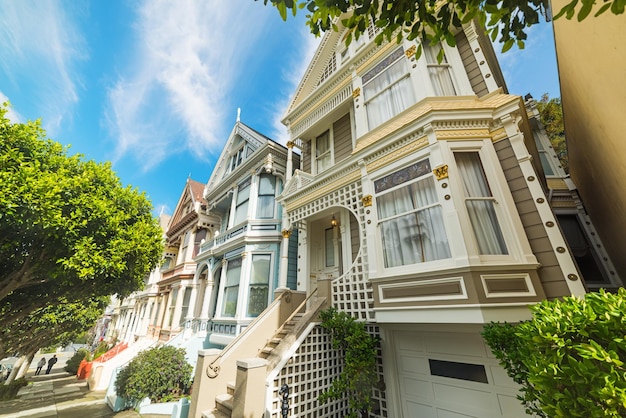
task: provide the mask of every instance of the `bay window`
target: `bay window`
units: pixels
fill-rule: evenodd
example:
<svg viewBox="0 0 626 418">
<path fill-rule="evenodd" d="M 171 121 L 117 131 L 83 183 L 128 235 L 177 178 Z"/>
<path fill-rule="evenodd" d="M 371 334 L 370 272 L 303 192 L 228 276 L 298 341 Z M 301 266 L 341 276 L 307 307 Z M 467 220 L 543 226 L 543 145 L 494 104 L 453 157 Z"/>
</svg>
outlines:
<svg viewBox="0 0 626 418">
<path fill-rule="evenodd" d="M 269 285 L 271 261 L 271 255 L 267 254 L 256 254 L 252 256 L 252 268 L 250 277 L 249 292 L 247 315 L 251 317 L 256 317 L 267 307 L 269 291 Z"/>
<path fill-rule="evenodd" d="M 362 78 L 364 99 L 367 113 L 368 126 L 370 130 L 386 121 L 415 103 L 415 95 L 411 84 L 407 60 L 402 47 L 398 49 L 368 72 L 364 74 Z"/>
<path fill-rule="evenodd" d="M 487 255 L 499 255 L 508 254 L 507 247 L 498 221 L 495 207 L 496 201 L 491 192 L 478 152 L 455 152 L 454 154 L 465 196 L 465 205 L 475 236 L 480 254 Z"/>
<path fill-rule="evenodd" d="M 443 222 L 442 209 L 437 196 L 435 184 L 428 160 L 423 160 L 386 176 L 374 182 L 379 223 L 379 230 L 382 240 L 384 267 L 395 267 L 451 258 L 448 240 Z"/>
</svg>

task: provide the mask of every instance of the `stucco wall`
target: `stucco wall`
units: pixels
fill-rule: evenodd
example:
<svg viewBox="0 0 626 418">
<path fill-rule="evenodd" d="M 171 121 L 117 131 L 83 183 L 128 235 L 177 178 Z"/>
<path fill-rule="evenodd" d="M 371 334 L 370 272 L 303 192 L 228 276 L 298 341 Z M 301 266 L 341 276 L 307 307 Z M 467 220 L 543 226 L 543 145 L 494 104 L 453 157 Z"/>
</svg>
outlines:
<svg viewBox="0 0 626 418">
<path fill-rule="evenodd" d="M 624 113 L 626 106 L 626 50 L 624 18 L 607 12 L 598 18 L 593 18 L 593 12 L 585 21 L 558 19 L 554 23 L 556 45 L 571 175 L 596 228 L 622 280 L 626 277 L 626 258 L 623 253 L 626 243 L 626 120 Z M 569 1 L 557 0 L 553 2 L 555 13 Z"/>
</svg>

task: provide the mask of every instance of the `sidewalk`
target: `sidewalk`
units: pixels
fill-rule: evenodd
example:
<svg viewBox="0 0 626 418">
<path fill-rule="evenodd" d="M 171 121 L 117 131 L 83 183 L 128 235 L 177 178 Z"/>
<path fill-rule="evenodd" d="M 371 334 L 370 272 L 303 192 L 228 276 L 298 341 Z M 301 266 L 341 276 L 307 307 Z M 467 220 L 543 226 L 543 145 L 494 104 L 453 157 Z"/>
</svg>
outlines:
<svg viewBox="0 0 626 418">
<path fill-rule="evenodd" d="M 34 377 L 34 369 L 29 370 L 26 377 L 30 384 L 20 390 L 16 399 L 10 401 L 0 402 L 0 418 L 17 418 L 21 417 L 38 418 L 146 418 L 158 417 L 163 418 L 163 416 L 141 415 L 133 410 L 114 413 L 105 402 L 105 392 L 89 392 L 86 380 L 80 380 L 64 371 L 65 361 L 59 361 L 48 375 L 42 374 Z"/>
</svg>

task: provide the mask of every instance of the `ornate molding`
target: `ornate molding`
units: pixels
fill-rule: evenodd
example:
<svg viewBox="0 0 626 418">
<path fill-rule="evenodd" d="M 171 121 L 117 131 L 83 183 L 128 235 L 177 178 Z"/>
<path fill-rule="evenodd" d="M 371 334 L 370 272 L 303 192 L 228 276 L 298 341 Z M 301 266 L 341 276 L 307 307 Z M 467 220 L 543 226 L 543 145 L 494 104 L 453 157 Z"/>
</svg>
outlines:
<svg viewBox="0 0 626 418">
<path fill-rule="evenodd" d="M 282 237 L 286 239 L 290 238 L 292 231 L 287 229 L 281 231 Z"/>
<path fill-rule="evenodd" d="M 352 95 L 353 98 L 356 98 L 360 96 L 361 91 L 360 87 L 357 87 L 357 88 L 353 90 Z"/>
<path fill-rule="evenodd" d="M 367 207 L 372 206 L 373 202 L 373 200 L 372 195 L 366 195 L 362 197 L 362 203 L 364 207 Z"/>
<path fill-rule="evenodd" d="M 416 52 L 417 48 L 416 45 L 413 45 L 405 51 L 405 54 L 407 58 L 410 58 L 414 56 Z"/>
<path fill-rule="evenodd" d="M 437 180 L 442 180 L 446 178 L 448 178 L 448 165 L 443 165 L 438 167 L 433 170 L 433 174 L 436 176 Z"/>
</svg>

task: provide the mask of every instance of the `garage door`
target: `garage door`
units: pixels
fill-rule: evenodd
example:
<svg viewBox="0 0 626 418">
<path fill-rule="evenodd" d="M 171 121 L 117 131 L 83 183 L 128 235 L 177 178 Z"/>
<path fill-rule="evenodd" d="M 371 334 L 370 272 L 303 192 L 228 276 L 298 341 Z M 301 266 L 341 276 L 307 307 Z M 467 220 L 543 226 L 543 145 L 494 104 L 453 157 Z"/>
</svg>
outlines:
<svg viewBox="0 0 626 418">
<path fill-rule="evenodd" d="M 519 388 L 506 374 L 483 341 L 479 333 L 447 332 L 424 332 L 394 331 L 393 338 L 399 395 L 403 416 L 409 418 L 447 418 L 528 417 L 516 397 Z"/>
</svg>

